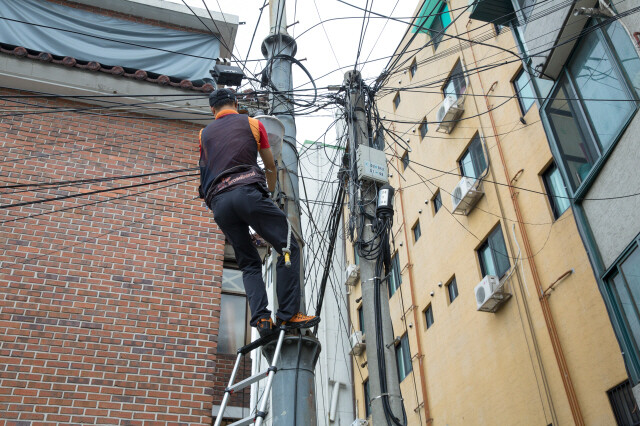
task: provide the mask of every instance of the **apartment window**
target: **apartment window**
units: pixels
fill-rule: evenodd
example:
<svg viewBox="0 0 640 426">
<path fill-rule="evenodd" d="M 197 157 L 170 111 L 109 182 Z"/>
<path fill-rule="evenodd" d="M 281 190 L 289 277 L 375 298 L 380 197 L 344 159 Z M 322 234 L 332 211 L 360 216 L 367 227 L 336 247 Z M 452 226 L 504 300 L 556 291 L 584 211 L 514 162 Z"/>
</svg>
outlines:
<svg viewBox="0 0 640 426">
<path fill-rule="evenodd" d="M 508 255 L 503 236 L 501 227 L 497 226 L 489 235 L 486 240 L 478 249 L 482 276 L 493 275 L 500 278 L 510 269 L 510 264 Z"/>
<path fill-rule="evenodd" d="M 397 109 L 401 101 L 399 91 L 395 96 L 393 100 L 394 108 L 395 109 Z"/>
<path fill-rule="evenodd" d="M 412 370 L 411 357 L 409 346 L 408 338 L 407 333 L 400 338 L 400 342 L 396 345 L 395 349 L 396 353 L 396 359 L 399 379 L 400 381 L 404 380 Z"/>
<path fill-rule="evenodd" d="M 359 324 L 360 330 L 364 335 L 365 333 L 365 324 L 364 319 L 362 306 L 361 306 L 357 309 Z"/>
<path fill-rule="evenodd" d="M 456 98 L 456 99 L 460 96 L 465 93 L 467 84 L 466 79 L 463 72 L 461 61 L 457 61 L 457 62 L 444 86 L 443 90 L 444 96 L 452 96 Z"/>
<path fill-rule="evenodd" d="M 607 392 L 617 425 L 640 425 L 640 413 L 637 407 L 636 403 L 629 380 L 626 380 L 608 391 Z"/>
<path fill-rule="evenodd" d="M 533 104 L 535 95 L 533 89 L 533 85 L 531 81 L 531 78 L 523 67 L 518 73 L 513 81 L 513 83 L 518 101 L 523 115 L 524 116 Z"/>
<path fill-rule="evenodd" d="M 433 209 L 434 211 L 434 215 L 438 213 L 442 206 L 441 194 L 440 190 L 438 190 L 432 200 Z"/>
<path fill-rule="evenodd" d="M 427 118 L 424 118 L 421 123 L 419 127 L 419 132 L 421 139 L 421 140 L 425 138 L 427 134 L 428 130 L 428 125 L 426 119 Z"/>
<path fill-rule="evenodd" d="M 384 150 L 385 146 L 384 134 L 384 130 L 381 125 L 377 130 L 375 134 L 375 136 L 373 140 L 373 145 L 372 147 L 379 150 Z"/>
<path fill-rule="evenodd" d="M 606 278 L 609 287 L 613 297 L 614 304 L 618 309 L 624 325 L 624 328 L 629 337 L 630 344 L 629 355 L 637 361 L 640 359 L 640 250 L 638 247 L 638 239 L 632 245 L 630 250 L 625 254 L 621 260 L 616 263 Z"/>
<path fill-rule="evenodd" d="M 459 162 L 461 173 L 464 176 L 476 179 L 481 176 L 487 167 L 487 165 L 480 136 L 476 134 L 469 145 L 469 146 L 462 156 Z"/>
<path fill-rule="evenodd" d="M 401 158 L 401 160 L 403 167 L 403 172 L 409 166 L 410 162 L 409 155 L 408 151 L 406 152 L 405 152 Z"/>
<path fill-rule="evenodd" d="M 616 141 L 637 108 L 637 89 L 629 81 L 627 76 L 640 76 L 640 60 L 636 54 L 629 38 L 617 21 L 605 27 L 591 31 L 580 40 L 570 59 L 565 66 L 552 93 L 543 110 L 553 137 L 561 161 L 558 165 L 564 168 L 571 188 L 575 191 L 585 180 L 596 163 L 612 144 Z"/>
<path fill-rule="evenodd" d="M 399 256 L 397 252 L 391 259 L 391 269 L 388 284 L 389 293 L 389 297 L 393 296 L 393 295 L 399 287 L 402 282 L 401 271 L 399 260 Z"/>
<path fill-rule="evenodd" d="M 414 226 L 413 225 L 412 231 L 414 239 L 414 242 L 417 242 L 419 239 L 421 235 L 421 233 L 420 224 L 419 219 Z"/>
<path fill-rule="evenodd" d="M 363 386 L 364 397 L 365 415 L 368 418 L 371 414 L 370 400 L 370 396 L 369 379 L 368 379 L 364 381 Z"/>
<path fill-rule="evenodd" d="M 248 343 L 250 335 L 249 328 L 249 312 L 244 287 L 242 280 L 242 273 L 240 270 L 224 267 L 222 281 L 221 307 L 218 337 L 218 344 L 217 349 L 219 354 L 235 354 L 238 348 Z"/>
<path fill-rule="evenodd" d="M 555 219 L 559 218 L 570 206 L 566 188 L 561 175 L 554 163 L 543 173 L 543 178 L 545 189 L 547 193 L 552 210 Z"/>
<path fill-rule="evenodd" d="M 433 310 L 431 305 L 428 305 L 424 312 L 426 323 L 426 329 L 430 328 L 433 324 L 434 323 L 434 319 Z"/>
<path fill-rule="evenodd" d="M 449 8 L 447 4 L 443 0 L 435 9 L 434 7 L 435 12 L 434 17 L 429 26 L 429 34 L 435 51 L 443 39 L 444 34 L 451 23 L 451 18 L 449 12 Z"/>
<path fill-rule="evenodd" d="M 359 265 L 359 256 L 358 252 L 357 245 L 354 244 L 353 249 L 354 259 L 354 263 L 355 265 Z"/>
<path fill-rule="evenodd" d="M 455 278 L 455 276 L 446 287 L 447 287 L 447 291 L 449 298 L 449 303 L 451 303 L 458 297 L 458 293 L 457 282 Z"/>
<path fill-rule="evenodd" d="M 409 70 L 411 78 L 413 78 L 417 72 L 417 62 L 415 58 L 414 58 L 410 67 Z"/>
</svg>

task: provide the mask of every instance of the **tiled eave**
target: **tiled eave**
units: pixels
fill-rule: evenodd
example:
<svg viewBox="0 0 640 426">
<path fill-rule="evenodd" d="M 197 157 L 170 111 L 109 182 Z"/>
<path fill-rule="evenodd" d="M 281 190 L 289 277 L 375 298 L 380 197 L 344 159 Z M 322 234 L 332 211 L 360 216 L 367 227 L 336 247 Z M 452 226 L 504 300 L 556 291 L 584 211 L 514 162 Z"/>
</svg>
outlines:
<svg viewBox="0 0 640 426">
<path fill-rule="evenodd" d="M 207 93 L 211 92 L 214 88 L 212 84 L 207 83 L 202 85 L 197 85 L 189 80 L 178 80 L 169 76 L 152 74 L 140 69 L 136 70 L 125 69 L 120 66 L 106 66 L 94 61 L 87 62 L 79 61 L 72 57 L 65 57 L 61 59 L 54 57 L 51 53 L 45 52 L 36 52 L 30 51 L 24 47 L 13 47 L 0 44 L 0 52 L 22 58 L 40 61 L 45 63 L 49 63 L 61 65 L 71 68 L 75 68 L 95 72 L 100 72 L 122 77 L 129 78 L 165 86 L 178 87 L 183 89 Z"/>
</svg>

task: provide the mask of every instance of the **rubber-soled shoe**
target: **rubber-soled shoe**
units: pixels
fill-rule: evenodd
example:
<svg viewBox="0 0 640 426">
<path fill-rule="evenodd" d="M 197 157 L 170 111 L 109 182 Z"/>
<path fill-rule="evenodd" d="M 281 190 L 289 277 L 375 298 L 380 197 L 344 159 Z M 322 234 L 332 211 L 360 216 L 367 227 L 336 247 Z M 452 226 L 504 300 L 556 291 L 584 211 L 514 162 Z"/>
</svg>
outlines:
<svg viewBox="0 0 640 426">
<path fill-rule="evenodd" d="M 277 318 L 276 327 L 283 326 L 288 329 L 293 329 L 308 328 L 312 327 L 316 325 L 320 322 L 320 317 L 314 316 L 307 316 L 298 311 L 291 319 L 284 321 Z"/>
<path fill-rule="evenodd" d="M 270 335 L 276 331 L 276 329 L 271 318 L 264 318 L 257 321 L 256 327 L 261 337 L 265 337 Z"/>
</svg>

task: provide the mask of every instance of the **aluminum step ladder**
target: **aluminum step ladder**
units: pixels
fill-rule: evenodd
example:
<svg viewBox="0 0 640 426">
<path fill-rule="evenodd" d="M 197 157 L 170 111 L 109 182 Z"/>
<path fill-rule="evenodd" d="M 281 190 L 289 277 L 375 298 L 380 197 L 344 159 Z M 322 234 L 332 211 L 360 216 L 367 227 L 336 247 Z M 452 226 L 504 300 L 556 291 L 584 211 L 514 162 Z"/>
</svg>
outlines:
<svg viewBox="0 0 640 426">
<path fill-rule="evenodd" d="M 234 367 L 227 387 L 216 419 L 215 426 L 220 426 L 224 416 L 224 411 L 231 395 L 235 392 L 241 390 L 262 379 L 267 378 L 267 383 L 263 393 L 259 408 L 255 415 L 251 415 L 245 418 L 231 424 L 230 426 L 240 426 L 249 425 L 255 422 L 255 426 L 261 426 L 267 414 L 266 408 L 274 377 L 277 371 L 277 365 L 286 331 L 285 327 L 280 327 L 278 333 L 274 333 L 268 336 L 262 337 L 247 345 L 238 349 L 236 362 Z M 233 383 L 238 372 L 242 357 L 253 350 L 275 340 L 276 335 L 278 340 L 276 346 L 271 365 L 266 369 L 255 374 L 235 384 Z"/>
</svg>

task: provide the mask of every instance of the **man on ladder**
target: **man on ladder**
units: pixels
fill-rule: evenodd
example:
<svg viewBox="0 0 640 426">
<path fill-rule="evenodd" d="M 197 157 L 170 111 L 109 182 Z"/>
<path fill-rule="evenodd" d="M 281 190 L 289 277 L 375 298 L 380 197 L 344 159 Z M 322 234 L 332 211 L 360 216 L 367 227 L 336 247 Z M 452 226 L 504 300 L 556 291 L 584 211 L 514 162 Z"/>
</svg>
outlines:
<svg viewBox="0 0 640 426">
<path fill-rule="evenodd" d="M 258 120 L 237 113 L 238 105 L 235 93 L 228 89 L 219 89 L 210 94 L 209 101 L 215 120 L 200 132 L 200 159 L 199 163 L 201 179 L 200 194 L 214 214 L 214 219 L 234 249 L 237 262 L 243 273 L 243 282 L 249 302 L 251 313 L 250 325 L 257 328 L 262 337 L 272 334 L 278 327 L 295 328 L 307 328 L 315 326 L 320 321 L 319 317 L 305 315 L 299 312 L 300 300 L 300 252 L 298 244 L 291 234 L 291 228 L 286 216 L 269 197 L 269 193 L 275 190 L 277 176 L 276 167 L 264 126 Z M 267 308 L 268 300 L 261 269 L 262 262 L 250 238 L 250 226 L 280 254 L 277 264 L 277 293 L 279 305 L 275 325 Z M 259 167 L 257 161 L 258 153 L 263 162 L 267 175 Z"/>
</svg>

